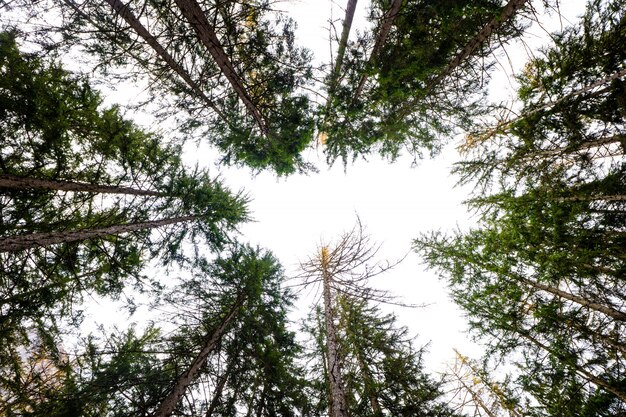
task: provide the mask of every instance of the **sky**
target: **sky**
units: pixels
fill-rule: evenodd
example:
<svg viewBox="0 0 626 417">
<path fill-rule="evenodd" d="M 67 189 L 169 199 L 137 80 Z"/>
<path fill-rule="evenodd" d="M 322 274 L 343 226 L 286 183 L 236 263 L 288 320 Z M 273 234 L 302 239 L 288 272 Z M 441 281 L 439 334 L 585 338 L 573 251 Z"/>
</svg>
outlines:
<svg viewBox="0 0 626 417">
<path fill-rule="evenodd" d="M 320 145 L 304 155 L 321 169 L 319 173 L 278 179 L 270 173 L 262 173 L 254 177 L 245 169 L 221 169 L 221 176 L 232 189 L 244 188 L 252 198 L 250 208 L 255 221 L 242 227 L 242 239 L 268 248 L 278 256 L 289 275 L 297 275 L 299 263 L 314 253 L 321 243 L 331 243 L 354 226 L 357 214 L 373 240 L 381 244 L 380 259 L 398 260 L 408 254 L 402 264 L 371 281 L 373 287 L 389 290 L 406 303 L 427 305 L 422 308 L 383 307 L 399 316 L 399 324 L 406 325 L 413 335 L 417 335 L 416 346 L 429 344 L 425 362 L 428 369 L 437 372 L 444 371 L 446 363 L 452 363 L 455 347 L 467 356 L 478 358 L 483 350 L 469 340 L 466 321 L 458 307 L 452 302 L 444 282 L 432 271 L 427 271 L 417 255 L 411 252 L 411 243 L 419 234 L 437 230 L 450 231 L 457 229 L 465 230 L 475 224 L 475 219 L 461 203 L 469 197 L 470 187 L 455 187 L 456 179 L 449 174 L 451 166 L 460 159 L 455 147 L 463 137 L 450 138 L 450 143 L 435 158 L 422 160 L 413 168 L 411 158 L 404 156 L 393 164 L 375 157 L 349 164 L 346 169 L 339 163 L 328 169 Z M 298 22 L 297 37 L 302 45 L 312 50 L 317 62 L 330 62 L 329 19 L 334 19 L 339 29 L 344 13 L 344 1 L 302 0 L 283 3 L 279 6 Z M 510 101 L 514 94 L 514 83 L 510 78 L 511 71 L 518 71 L 527 60 L 528 52 L 547 42 L 546 31 L 553 31 L 576 20 L 584 11 L 584 1 L 568 1 L 560 19 L 554 14 L 542 17 L 542 27 L 533 26 L 525 38 L 527 46 L 511 44 L 507 49 L 508 56 L 501 59 L 502 64 L 497 70 L 490 88 L 490 99 Z M 296 305 L 295 318 L 307 315 L 315 295 L 305 293 Z M 363 28 L 365 11 L 369 2 L 360 1 L 350 37 L 354 39 L 355 29 Z"/>
<path fill-rule="evenodd" d="M 449 173 L 453 163 L 460 159 L 455 147 L 463 137 L 452 138 L 439 155 L 412 166 L 413 159 L 405 156 L 392 163 L 371 156 L 368 161 L 358 160 L 344 168 L 339 162 L 328 168 L 320 145 L 307 150 L 304 157 L 318 166 L 321 172 L 280 178 L 267 171 L 254 176 L 248 169 L 217 167 L 211 169 L 233 190 L 243 189 L 252 199 L 249 206 L 254 221 L 242 226 L 240 240 L 269 249 L 279 258 L 289 276 L 297 276 L 299 263 L 314 254 L 318 245 L 331 243 L 355 225 L 358 216 L 373 240 L 381 244 L 380 259 L 393 261 L 406 257 L 400 265 L 372 280 L 371 286 L 391 291 L 404 303 L 426 305 L 415 309 L 387 306 L 382 309 L 397 314 L 399 324 L 408 326 L 411 335 L 417 335 L 416 346 L 429 345 L 424 365 L 431 371 L 442 371 L 454 358 L 453 347 L 470 357 L 478 358 L 483 350 L 468 339 L 466 320 L 450 298 L 445 284 L 433 271 L 427 271 L 411 248 L 412 240 L 422 233 L 438 230 L 446 231 L 465 230 L 475 224 L 475 220 L 461 203 L 469 197 L 470 188 L 455 187 L 456 180 Z M 340 28 L 345 0 L 290 0 L 277 5 L 297 21 L 298 29 L 296 33 L 299 44 L 313 51 L 316 62 L 330 62 L 329 19 Z M 557 30 L 584 12 L 584 1 L 570 0 L 562 11 L 563 18 L 541 16 L 542 26 L 532 27 L 525 39 L 527 46 L 513 44 L 507 47 L 508 56 L 502 58 L 490 88 L 490 100 L 511 100 L 515 87 L 510 77 L 511 71 L 519 71 L 532 50 L 547 42 L 546 32 Z M 217 160 L 219 155 L 207 146 L 187 145 L 185 156 L 189 162 Z M 304 292 L 296 304 L 291 317 L 296 320 L 306 315 L 315 299 L 315 292 Z M 120 88 L 116 91 L 105 91 L 107 103 L 134 104 L 136 95 Z M 114 315 L 106 309 L 116 309 L 115 304 L 100 301 L 90 312 L 89 322 L 93 323 Z M 355 29 L 363 29 L 365 9 L 370 2 L 360 0 L 350 38 L 355 36 Z"/>
</svg>

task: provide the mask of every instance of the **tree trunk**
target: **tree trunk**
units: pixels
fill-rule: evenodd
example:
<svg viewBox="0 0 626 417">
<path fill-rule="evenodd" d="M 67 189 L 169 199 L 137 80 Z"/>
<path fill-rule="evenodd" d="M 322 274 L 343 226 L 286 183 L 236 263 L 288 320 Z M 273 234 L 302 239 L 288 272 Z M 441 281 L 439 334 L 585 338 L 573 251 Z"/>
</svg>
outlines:
<svg viewBox="0 0 626 417">
<path fill-rule="evenodd" d="M 174 0 L 187 20 L 195 30 L 199 38 L 211 54 L 220 69 L 231 85 L 233 89 L 255 120 L 263 135 L 268 135 L 268 129 L 261 114 L 243 85 L 241 79 L 237 74 L 230 60 L 224 51 L 216 34 L 212 26 L 209 22 L 199 4 L 194 0 Z"/>
<path fill-rule="evenodd" d="M 142 196 L 153 196 L 162 197 L 166 195 L 155 191 L 137 189 L 128 187 L 103 185 L 85 183 L 70 181 L 41 179 L 29 177 L 24 177 L 8 174 L 0 174 L 0 188 L 14 188 L 19 189 L 28 188 L 56 190 L 62 191 L 83 192 L 103 193 L 114 194 L 124 194 Z"/>
<path fill-rule="evenodd" d="M 0 252 L 14 252 L 39 247 L 44 247 L 55 244 L 75 242 L 93 238 L 103 237 L 113 235 L 118 235 L 139 230 L 159 227 L 182 222 L 187 222 L 197 220 L 198 216 L 183 216 L 179 217 L 150 221 L 126 224 L 122 224 L 103 227 L 62 232 L 36 233 L 0 238 Z"/>
<path fill-rule="evenodd" d="M 524 6 L 527 0 L 510 0 L 504 8 L 499 16 L 493 19 L 481 29 L 477 35 L 467 44 L 460 53 L 455 56 L 441 72 L 432 80 L 428 84 L 426 88 L 426 96 L 430 93 L 436 85 L 440 83 L 445 78 L 451 74 L 459 65 L 479 48 L 487 39 L 495 31 L 515 15 L 516 12 Z"/>
<path fill-rule="evenodd" d="M 191 89 L 194 94 L 199 98 L 223 120 L 227 120 L 223 113 L 207 95 L 203 92 L 198 84 L 193 80 L 188 72 L 178 63 L 174 59 L 138 19 L 126 4 L 119 0 L 104 0 L 109 4 L 118 15 L 127 22 L 137 35 L 141 37 L 174 72 L 176 72 Z M 64 0 L 69 6 L 82 15 L 88 18 L 80 9 L 74 0 Z M 96 27 L 98 22 L 93 22 Z"/>
<path fill-rule="evenodd" d="M 626 135 L 618 134 L 619 135 L 608 136 L 580 143 L 573 146 L 566 146 L 553 149 L 547 149 L 529 153 L 523 156 L 520 160 L 524 162 L 534 162 L 539 157 L 547 157 L 552 156 L 567 155 L 590 149 L 626 141 Z"/>
<path fill-rule="evenodd" d="M 348 0 L 346 11 L 342 26 L 342 32 L 334 65 L 331 72 L 328 88 L 328 96 L 326 106 L 326 112 L 329 112 L 332 100 L 340 74 L 347 45 L 348 39 L 354 16 L 357 3 L 357 0 Z"/>
<path fill-rule="evenodd" d="M 331 408 L 330 417 L 347 417 L 347 404 L 341 372 L 336 330 L 334 322 L 334 309 L 332 304 L 331 285 L 332 277 L 328 270 L 328 252 L 326 247 L 322 248 L 321 259 L 323 282 L 324 314 L 326 331 L 327 358 L 327 365 L 331 397 L 329 402 Z"/>
<path fill-rule="evenodd" d="M 236 315 L 244 300 L 243 293 L 239 295 L 226 316 L 222 319 L 190 366 L 179 378 L 170 392 L 160 405 L 155 414 L 155 417 L 167 417 L 171 415 L 179 401 L 193 380 L 210 353 L 213 351 L 220 341 L 227 327 Z"/>
<path fill-rule="evenodd" d="M 513 124 L 525 118 L 533 115 L 539 112 L 553 107 L 567 100 L 588 92 L 602 85 L 622 77 L 626 76 L 626 69 L 623 69 L 578 90 L 576 90 L 554 101 L 546 103 L 519 116 L 509 120 L 499 122 L 495 127 L 477 135 L 475 140 L 460 146 L 459 150 L 466 151 L 470 148 L 478 144 L 486 141 L 494 136 L 498 133 L 503 133 Z M 611 90 L 611 86 L 608 86 L 589 95 L 596 96 Z"/>
<path fill-rule="evenodd" d="M 577 196 L 559 197 L 554 199 L 554 201 L 561 202 L 575 202 L 598 201 L 621 202 L 626 202 L 626 195 L 583 195 L 581 196 Z"/>
<path fill-rule="evenodd" d="M 342 321 L 341 322 L 342 326 L 345 330 L 348 341 L 353 348 L 356 359 L 363 378 L 364 391 L 363 395 L 369 400 L 372 411 L 372 416 L 377 417 L 381 417 L 384 415 L 376 394 L 375 386 L 370 369 L 365 358 L 361 343 L 359 343 L 359 338 L 354 330 L 348 315 L 352 316 L 353 312 L 349 310 L 350 299 L 346 297 L 342 297 L 341 299 L 342 315 L 341 313 Z M 361 333 L 361 337 L 368 337 Z"/>
<path fill-rule="evenodd" d="M 376 60 L 387 38 L 401 7 L 403 0 L 393 0 L 390 8 L 385 15 L 379 32 L 373 48 L 368 61 L 371 65 Z M 352 102 L 355 103 L 362 92 L 367 79 L 367 74 L 363 74 L 360 79 L 357 88 L 353 97 Z"/>
<path fill-rule="evenodd" d="M 207 410 L 206 417 L 211 417 L 217 406 L 219 405 L 224 387 L 230 374 L 232 370 L 233 364 L 229 363 L 226 370 L 225 374 L 221 377 L 216 387 L 211 401 Z"/>
<path fill-rule="evenodd" d="M 601 313 L 620 321 L 626 321 L 626 313 L 614 309 L 597 303 L 591 302 L 579 296 L 574 295 L 554 287 L 543 284 L 526 278 L 517 274 L 511 274 L 514 278 L 534 288 L 544 291 L 573 302 L 590 309 Z"/>
</svg>

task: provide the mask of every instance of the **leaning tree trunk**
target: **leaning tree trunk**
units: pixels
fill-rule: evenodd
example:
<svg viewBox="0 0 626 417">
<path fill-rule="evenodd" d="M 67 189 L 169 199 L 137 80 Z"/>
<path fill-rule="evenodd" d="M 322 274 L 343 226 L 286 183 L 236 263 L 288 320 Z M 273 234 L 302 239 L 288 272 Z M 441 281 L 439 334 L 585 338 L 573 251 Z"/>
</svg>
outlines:
<svg viewBox="0 0 626 417">
<path fill-rule="evenodd" d="M 222 396 L 223 390 L 233 368 L 233 364 L 229 363 L 227 367 L 226 371 L 219 380 L 217 385 L 214 390 L 212 398 L 206 413 L 204 417 L 212 417 L 213 413 L 219 404 Z"/>
<path fill-rule="evenodd" d="M 357 3 L 357 0 L 348 0 L 346 8 L 346 13 L 343 21 L 341 38 L 340 39 L 335 62 L 331 71 L 330 80 L 328 86 L 328 95 L 326 105 L 326 112 L 328 113 L 331 107 L 332 99 L 336 89 L 336 85 L 339 79 L 344 58 L 347 47 L 348 39 L 354 16 Z"/>
<path fill-rule="evenodd" d="M 509 120 L 505 120 L 498 122 L 494 128 L 488 129 L 482 133 L 475 135 L 476 139 L 469 143 L 462 145 L 458 150 L 467 152 L 466 151 L 480 143 L 485 142 L 499 133 L 504 133 L 515 123 L 540 112 L 554 107 L 560 103 L 591 91 L 600 86 L 612 82 L 612 81 L 626 76 L 626 68 L 600 79 L 589 85 L 574 91 L 556 100 L 548 102 L 540 106 Z M 591 93 L 587 98 L 597 96 L 610 91 L 613 87 L 610 85 Z"/>
<path fill-rule="evenodd" d="M 259 110 L 252 100 L 235 70 L 229 58 L 225 52 L 213 28 L 199 4 L 194 0 L 174 0 L 187 20 L 195 30 L 200 40 L 205 46 L 211 54 L 221 71 L 227 79 L 235 92 L 253 117 L 264 136 L 268 134 L 268 129 L 264 119 Z"/>
<path fill-rule="evenodd" d="M 42 189 L 77 192 L 87 192 L 111 194 L 122 194 L 142 196 L 151 196 L 162 197 L 166 195 L 155 191 L 137 189 L 129 187 L 92 184 L 72 181 L 42 179 L 30 177 L 24 177 L 8 174 L 0 174 L 0 188 L 31 189 Z"/>
<path fill-rule="evenodd" d="M 330 417 L 347 417 L 347 404 L 341 372 L 338 343 L 334 318 L 334 309 L 332 304 L 331 285 L 332 277 L 328 270 L 328 249 L 324 246 L 321 253 L 321 260 L 323 280 L 324 313 L 326 332 L 327 358 L 327 365 L 331 398 L 329 399 L 330 407 Z"/>
<path fill-rule="evenodd" d="M 447 77 L 471 55 L 497 30 L 513 17 L 518 10 L 521 9 L 528 0 L 510 0 L 504 8 L 499 16 L 493 19 L 481 29 L 477 35 L 473 38 L 466 45 L 448 64 L 434 79 L 429 82 L 426 88 L 426 94 L 430 93 L 434 87 Z"/>
<path fill-rule="evenodd" d="M 14 252 L 39 247 L 44 247 L 56 244 L 75 242 L 89 239 L 122 234 L 144 229 L 150 229 L 183 222 L 187 222 L 197 220 L 198 216 L 182 216 L 179 217 L 150 221 L 126 224 L 121 224 L 103 227 L 60 232 L 35 233 L 8 237 L 0 238 L 0 252 Z"/>
<path fill-rule="evenodd" d="M 511 274 L 512 277 L 536 289 L 544 291 L 575 303 L 581 306 L 601 313 L 619 321 L 626 321 L 626 313 L 614 309 L 601 304 L 589 301 L 582 297 L 578 296 L 572 294 L 554 287 L 537 282 L 516 274 Z"/>
<path fill-rule="evenodd" d="M 109 4 L 118 15 L 127 22 L 137 35 L 141 37 L 174 72 L 178 74 L 191 89 L 192 92 L 198 97 L 223 120 L 227 120 L 223 113 L 209 97 L 205 94 L 197 83 L 192 79 L 190 75 L 167 51 L 139 20 L 128 6 L 120 0 L 104 0 Z M 73 0 L 63 0 L 78 13 L 87 18 L 97 27 L 97 22 L 93 22 L 93 20 L 81 10 L 79 5 Z M 108 33 L 105 29 L 100 33 Z"/>
<path fill-rule="evenodd" d="M 194 379 L 200 368 L 204 363 L 211 352 L 216 348 L 230 323 L 234 319 L 243 303 L 245 297 L 240 294 L 226 315 L 211 335 L 199 353 L 186 371 L 181 375 L 168 395 L 159 406 L 154 417 L 168 417 L 173 413 L 180 399 Z"/>
<path fill-rule="evenodd" d="M 379 32 L 371 53 L 368 61 L 371 65 L 375 62 L 389 34 L 395 20 L 400 10 L 403 0 L 393 0 L 390 8 L 385 15 Z M 367 73 L 364 73 L 361 77 L 353 97 L 352 102 L 355 103 L 362 92 L 363 89 L 368 77 Z"/>
</svg>

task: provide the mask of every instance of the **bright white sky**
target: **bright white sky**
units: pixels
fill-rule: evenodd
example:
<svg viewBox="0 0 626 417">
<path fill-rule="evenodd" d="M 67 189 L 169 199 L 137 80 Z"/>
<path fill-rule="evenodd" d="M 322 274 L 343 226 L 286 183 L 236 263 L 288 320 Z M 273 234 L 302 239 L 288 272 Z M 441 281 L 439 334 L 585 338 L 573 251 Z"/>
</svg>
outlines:
<svg viewBox="0 0 626 417">
<path fill-rule="evenodd" d="M 280 259 L 290 277 L 298 273 L 298 261 L 304 261 L 322 241 L 331 242 L 343 232 L 352 229 L 358 215 L 374 241 L 382 243 L 381 259 L 397 260 L 410 251 L 412 240 L 423 232 L 471 228 L 473 221 L 461 203 L 469 196 L 469 189 L 455 188 L 455 179 L 448 175 L 452 164 L 460 158 L 455 150 L 456 138 L 434 159 L 421 161 L 417 167 L 411 167 L 411 158 L 402 158 L 392 165 L 375 157 L 349 165 L 345 173 L 340 163 L 328 170 L 321 148 L 308 150 L 306 157 L 320 168 L 320 173 L 279 179 L 268 172 L 253 177 L 248 169 L 213 168 L 213 175 L 219 174 L 232 190 L 244 189 L 253 199 L 249 206 L 255 221 L 243 226 L 241 240 L 269 249 Z M 416 254 L 410 253 L 403 263 L 372 282 L 372 286 L 390 290 L 407 303 L 429 305 L 418 309 L 385 307 L 398 315 L 400 324 L 408 326 L 412 334 L 417 335 L 416 347 L 430 343 L 425 362 L 429 370 L 444 371 L 444 363 L 453 361 L 453 346 L 469 357 L 479 358 L 481 349 L 469 341 L 465 332 L 466 322 L 458 308 L 450 300 L 445 285 L 433 272 L 425 271 Z M 299 44 L 313 50 L 317 62 L 329 62 L 328 22 L 331 14 L 339 30 L 344 13 L 344 0 L 333 2 L 326 0 L 297 0 L 278 5 L 297 21 Z M 491 97 L 498 100 L 510 100 L 514 91 L 506 73 L 502 71 L 494 77 Z M 560 10 L 572 23 L 584 12 L 584 0 L 571 0 Z M 512 44 L 507 50 L 515 68 L 519 70 L 527 59 L 526 48 Z M 203 160 L 217 158 L 217 154 L 206 146 L 187 148 L 186 156 Z M 305 293 L 296 305 L 293 318 L 298 320 L 310 310 L 312 296 Z M 536 27 L 524 40 L 534 48 L 547 42 L 546 32 Z M 350 37 L 356 28 L 363 28 L 365 11 L 370 1 L 361 0 Z M 557 18 L 549 18 L 539 11 L 544 29 L 551 31 L 558 30 L 561 24 Z M 107 98 L 112 102 L 126 102 L 126 96 L 114 93 Z M 105 303 L 96 308 L 94 321 L 102 321 Z M 507 59 L 502 59 L 506 66 L 510 68 Z M 563 18 L 563 26 L 569 22 Z"/>
<path fill-rule="evenodd" d="M 222 177 L 233 189 L 244 188 L 253 198 L 250 207 L 256 222 L 242 227 L 243 239 L 270 249 L 277 255 L 290 275 L 296 274 L 298 262 L 306 260 L 321 241 L 331 242 L 343 232 L 352 229 L 358 215 L 374 241 L 382 243 L 381 258 L 393 260 L 401 258 L 410 250 L 412 240 L 422 232 L 469 228 L 474 222 L 461 202 L 469 196 L 469 189 L 455 188 L 455 179 L 449 175 L 450 167 L 459 157 L 455 149 L 458 137 L 435 159 L 421 161 L 417 167 L 411 168 L 411 159 L 403 158 L 392 165 L 373 156 L 368 162 L 359 161 L 344 170 L 340 163 L 329 169 L 325 168 L 324 157 L 321 149 L 309 151 L 308 158 L 320 166 L 320 173 L 279 179 L 266 172 L 252 178 L 245 170 L 223 169 Z M 466 332 L 466 322 L 460 311 L 448 296 L 445 284 L 437 278 L 435 273 L 425 270 L 416 254 L 411 253 L 400 266 L 373 280 L 373 286 L 391 290 L 405 302 L 430 305 L 419 309 L 393 308 L 402 323 L 410 328 L 412 334 L 418 334 L 417 347 L 430 342 L 426 365 L 431 370 L 443 371 L 445 362 L 452 362 L 454 346 L 469 357 L 480 357 L 481 349 L 469 341 Z M 329 62 L 328 22 L 331 15 L 340 31 L 346 1 L 296 0 L 280 6 L 297 21 L 300 44 L 312 50 L 317 62 Z M 502 71 L 495 78 L 492 96 L 500 100 L 510 100 L 514 91 L 506 73 Z M 507 49 L 516 71 L 528 60 L 525 49 L 518 44 Z M 584 1 L 566 1 L 567 8 L 560 12 L 572 22 L 584 12 Z M 547 43 L 546 34 L 538 26 L 524 39 L 534 47 Z M 370 2 L 361 0 L 350 37 L 355 35 L 355 28 L 364 27 L 365 9 Z M 542 16 L 543 28 L 550 31 L 559 30 L 561 23 L 558 19 Z M 310 309 L 311 296 L 300 299 L 295 316 L 304 315 Z"/>
</svg>

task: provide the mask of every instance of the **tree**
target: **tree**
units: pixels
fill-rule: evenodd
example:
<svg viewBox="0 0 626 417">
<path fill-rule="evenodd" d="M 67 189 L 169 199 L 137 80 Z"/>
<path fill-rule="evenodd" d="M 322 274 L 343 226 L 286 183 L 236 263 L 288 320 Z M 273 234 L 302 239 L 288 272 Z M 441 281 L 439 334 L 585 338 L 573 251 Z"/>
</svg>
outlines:
<svg viewBox="0 0 626 417">
<path fill-rule="evenodd" d="M 437 385 L 422 371 L 421 350 L 415 350 L 406 335 L 407 329 L 395 329 L 395 316 L 382 316 L 378 308 L 369 304 L 376 302 L 392 302 L 393 298 L 385 292 L 367 287 L 369 279 L 388 270 L 395 265 L 376 261 L 378 248 L 363 231 L 360 221 L 351 231 L 343 234 L 334 246 L 322 246 L 318 254 L 301 264 L 303 285 L 318 284 L 322 286 L 323 308 L 318 308 L 316 316 L 311 316 L 305 327 L 313 339 L 313 357 L 323 364 L 314 368 L 322 369 L 323 380 L 313 384 L 312 389 L 321 391 L 315 395 L 326 399 L 315 407 L 319 413 L 325 404 L 330 416 L 359 415 L 367 416 L 408 415 L 448 416 L 454 414 L 438 400 L 440 393 Z"/>
<path fill-rule="evenodd" d="M 199 260 L 192 277 L 184 278 L 168 292 L 158 307 L 161 312 L 159 327 L 151 326 L 141 332 L 133 328 L 116 332 L 104 339 L 93 336 L 86 339 L 82 349 L 70 352 L 55 362 L 66 374 L 58 377 L 57 383 L 47 389 L 29 391 L 30 395 L 22 397 L 22 403 L 14 402 L 4 412 L 16 411 L 18 407 L 31 408 L 33 415 L 44 413 L 54 416 L 72 414 L 125 416 L 180 415 L 232 415 L 235 410 L 260 416 L 283 415 L 297 415 L 307 402 L 298 389 L 304 381 L 294 360 L 298 352 L 293 333 L 287 330 L 286 311 L 291 295 L 280 287 L 284 275 L 276 259 L 268 252 L 246 246 L 234 246 L 214 261 Z"/>
<path fill-rule="evenodd" d="M 85 81 L 68 73 L 55 64 L 48 64 L 36 56 L 19 53 L 12 34 L 0 34 L 0 69 L 5 76 L 0 81 L 0 115 L 2 151 L 0 158 L 1 189 L 0 256 L 0 332 L 6 345 L 17 344 L 26 337 L 24 331 L 31 319 L 56 316 L 79 317 L 80 310 L 75 308 L 87 293 L 116 297 L 128 283 L 143 286 L 147 280 L 140 272 L 151 259 L 157 259 L 164 265 L 189 262 L 194 256 L 193 246 L 215 250 L 229 240 L 228 233 L 247 217 L 244 197 L 232 194 L 204 171 L 185 169 L 178 156 L 180 148 L 166 145 L 161 137 L 143 131 L 120 115 L 116 108 L 100 110 L 101 99 Z M 150 231 L 157 227 L 168 231 L 160 236 Z"/>
<path fill-rule="evenodd" d="M 480 135 L 469 135 L 465 149 L 470 157 L 455 168 L 463 183 L 475 183 L 477 195 L 467 202 L 481 216 L 478 229 L 449 236 L 437 234 L 422 236 L 415 241 L 416 247 L 431 267 L 439 269 L 450 284 L 456 300 L 467 312 L 476 335 L 488 343 L 491 350 L 502 358 L 515 352 L 521 355 L 517 382 L 540 406 L 529 406 L 539 415 L 614 415 L 624 411 L 626 396 L 623 377 L 624 359 L 623 343 L 626 294 L 622 291 L 625 267 L 623 251 L 626 222 L 623 195 L 624 173 L 622 138 L 624 131 L 623 81 L 619 75 L 623 71 L 624 53 L 620 45 L 624 32 L 623 5 L 619 2 L 604 3 L 595 1 L 590 3 L 580 26 L 572 27 L 554 36 L 555 44 L 529 63 L 520 79 L 519 95 L 523 105 L 520 115 L 510 122 L 504 122 Z"/>
<path fill-rule="evenodd" d="M 475 97 L 480 88 L 476 74 L 487 72 L 489 65 L 476 58 L 484 59 L 495 47 L 488 40 L 496 31 L 501 42 L 519 34 L 514 18 L 525 1 L 511 1 L 502 8 L 499 1 L 470 2 L 388 1 L 373 1 L 368 18 L 376 28 L 371 33 L 367 33 L 349 46 L 339 84 L 334 88 L 320 129 L 327 134 L 327 157 L 330 162 L 340 158 L 346 163 L 348 158 L 377 152 L 393 161 L 404 147 L 417 158 L 425 151 L 435 152 L 439 148 L 441 138 L 452 133 L 456 126 L 465 126 L 476 109 Z"/>
<path fill-rule="evenodd" d="M 21 8 L 36 7 L 36 15 L 43 17 L 41 24 L 48 28 L 52 22 L 44 20 L 50 15 L 43 12 L 54 10 L 66 18 L 56 30 L 62 38 L 49 31 L 49 39 L 44 41 L 48 48 L 57 48 L 61 45 L 80 45 L 96 58 L 105 78 L 109 83 L 121 67 L 125 78 L 151 78 L 152 100 L 161 105 L 159 114 L 165 117 L 175 114 L 185 135 L 208 139 L 223 152 L 223 162 L 249 165 L 253 170 L 270 169 L 282 175 L 309 168 L 300 155 L 311 139 L 313 122 L 309 100 L 302 90 L 310 73 L 309 54 L 294 44 L 294 23 L 273 9 L 271 1 L 217 3 L 202 1 L 175 1 L 160 3 L 141 1 L 116 1 L 78 3 L 72 0 L 52 0 L 34 5 L 29 2 L 19 3 Z"/>
</svg>

